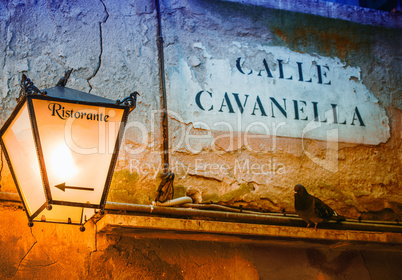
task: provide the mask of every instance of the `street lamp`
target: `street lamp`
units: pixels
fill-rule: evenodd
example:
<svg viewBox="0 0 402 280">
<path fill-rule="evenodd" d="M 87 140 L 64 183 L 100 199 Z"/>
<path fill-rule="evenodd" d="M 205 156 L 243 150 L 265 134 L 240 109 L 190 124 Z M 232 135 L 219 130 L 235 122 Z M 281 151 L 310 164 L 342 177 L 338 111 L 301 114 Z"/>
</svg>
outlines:
<svg viewBox="0 0 402 280">
<path fill-rule="evenodd" d="M 121 101 L 115 101 L 87 93 L 64 87 L 71 72 L 70 69 L 55 87 L 41 91 L 24 75 L 22 76 L 20 96 L 16 107 L 0 131 L 0 142 L 29 220 L 28 225 L 32 226 L 34 222 L 50 222 L 74 224 L 81 225 L 81 230 L 86 229 L 82 226 L 96 213 L 96 209 L 103 210 L 105 205 L 128 114 L 135 108 L 137 91 Z"/>
</svg>

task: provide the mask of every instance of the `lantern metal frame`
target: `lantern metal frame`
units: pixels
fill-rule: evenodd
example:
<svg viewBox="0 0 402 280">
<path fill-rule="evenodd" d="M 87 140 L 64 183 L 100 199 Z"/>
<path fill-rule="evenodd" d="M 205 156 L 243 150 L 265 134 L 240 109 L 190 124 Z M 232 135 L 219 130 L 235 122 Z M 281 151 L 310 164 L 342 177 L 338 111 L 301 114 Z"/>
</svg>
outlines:
<svg viewBox="0 0 402 280">
<path fill-rule="evenodd" d="M 30 79 L 23 75 L 21 83 L 21 90 L 19 98 L 17 99 L 18 103 L 9 117 L 0 130 L 0 144 L 5 156 L 12 177 L 22 201 L 26 213 L 28 218 L 28 225 L 33 227 L 33 220 L 46 208 L 51 211 L 53 205 L 59 205 L 77 207 L 83 207 L 82 215 L 84 214 L 84 209 L 89 208 L 98 209 L 103 213 L 107 198 L 124 132 L 129 113 L 135 109 L 138 92 L 131 93 L 130 96 L 122 100 L 115 101 L 91 94 L 64 87 L 66 81 L 65 79 L 64 84 L 59 82 L 56 87 L 46 89 L 42 91 L 35 87 Z M 110 108 L 123 109 L 124 110 L 110 162 L 103 190 L 99 204 L 93 204 L 65 201 L 53 200 L 51 191 L 40 139 L 37 121 L 33 104 L 34 99 L 58 102 L 63 102 L 73 104 Z M 46 201 L 40 208 L 30 215 L 24 198 L 22 189 L 19 183 L 6 146 L 3 140 L 3 136 L 22 108 L 27 103 L 29 119 L 34 140 L 41 178 Z M 73 223 L 70 219 L 66 222 L 54 221 L 45 221 L 51 223 L 74 224 L 81 225 L 81 231 L 86 229 L 82 227 L 87 221 L 83 222 L 83 215 L 81 217 L 81 223 Z M 71 70 L 66 73 L 66 80 L 72 71 Z M 34 222 L 42 222 L 36 220 Z"/>
</svg>

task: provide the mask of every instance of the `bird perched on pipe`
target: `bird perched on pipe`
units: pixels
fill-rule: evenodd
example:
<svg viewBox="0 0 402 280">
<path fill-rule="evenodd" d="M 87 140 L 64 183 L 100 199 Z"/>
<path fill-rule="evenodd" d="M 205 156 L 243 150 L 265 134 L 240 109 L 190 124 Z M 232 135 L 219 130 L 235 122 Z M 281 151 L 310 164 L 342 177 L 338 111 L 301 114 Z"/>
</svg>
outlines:
<svg viewBox="0 0 402 280">
<path fill-rule="evenodd" d="M 295 195 L 294 193 L 295 203 L 295 210 L 301 219 L 307 222 L 307 228 L 314 224 L 314 229 L 318 229 L 317 228 L 318 223 L 324 222 L 329 220 L 344 221 L 345 217 L 337 214 L 336 212 L 318 198 L 313 196 L 309 194 L 303 185 L 298 184 L 294 187 Z"/>
</svg>

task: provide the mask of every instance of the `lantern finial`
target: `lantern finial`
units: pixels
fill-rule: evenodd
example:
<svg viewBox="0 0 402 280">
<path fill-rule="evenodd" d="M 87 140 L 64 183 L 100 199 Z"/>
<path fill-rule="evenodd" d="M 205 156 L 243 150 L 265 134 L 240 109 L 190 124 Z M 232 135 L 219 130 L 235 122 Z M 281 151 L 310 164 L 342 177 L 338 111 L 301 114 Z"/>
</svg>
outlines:
<svg viewBox="0 0 402 280">
<path fill-rule="evenodd" d="M 17 100 L 20 100 L 23 95 L 38 94 L 42 95 L 46 95 L 47 93 L 44 91 L 39 90 L 29 78 L 24 74 L 22 74 L 21 84 L 20 82 L 21 89 Z"/>
<path fill-rule="evenodd" d="M 123 101 L 117 100 L 116 99 L 116 104 L 119 105 L 123 104 L 130 107 L 130 112 L 137 107 L 136 106 L 137 95 L 141 95 L 136 91 L 132 93 L 127 97 L 122 100 Z"/>
</svg>

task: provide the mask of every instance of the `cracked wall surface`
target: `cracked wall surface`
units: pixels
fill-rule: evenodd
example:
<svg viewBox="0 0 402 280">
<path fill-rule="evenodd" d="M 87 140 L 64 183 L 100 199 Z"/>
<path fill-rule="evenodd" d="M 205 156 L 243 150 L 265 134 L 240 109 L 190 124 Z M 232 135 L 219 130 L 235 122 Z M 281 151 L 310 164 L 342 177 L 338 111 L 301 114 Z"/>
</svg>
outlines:
<svg viewBox="0 0 402 280">
<path fill-rule="evenodd" d="M 400 39 L 399 29 L 389 29 L 308 15 L 220 1 L 188 1 L 165 5 L 164 17 L 166 62 L 169 96 L 171 161 L 177 177 L 177 185 L 198 188 L 202 194 L 203 201 L 277 212 L 283 210 L 293 212 L 293 186 L 298 183 L 304 184 L 308 189 L 347 217 L 354 218 L 390 220 L 401 219 L 400 171 L 401 165 L 400 146 L 401 113 L 400 50 L 397 46 Z M 257 91 L 262 100 L 264 95 L 273 96 L 279 100 L 297 92 L 304 101 L 313 90 L 307 85 L 298 88 L 288 80 L 275 96 L 270 90 L 276 90 L 267 83 L 268 90 L 264 92 L 264 85 L 256 87 L 258 76 L 242 85 L 236 81 L 236 77 L 251 76 L 264 59 L 270 64 L 282 50 L 287 50 L 283 58 L 309 54 L 316 57 L 317 64 L 320 58 L 339 59 L 341 70 L 358 69 L 347 82 L 359 84 L 363 98 L 355 104 L 360 107 L 365 100 L 373 100 L 374 107 L 368 110 L 366 116 L 383 120 L 373 125 L 376 130 L 384 126 L 384 131 L 375 131 L 376 136 L 385 135 L 381 142 L 367 144 L 360 140 L 352 144 L 342 135 L 354 137 L 352 131 L 336 131 L 337 143 L 322 141 L 318 138 L 285 137 L 274 132 L 283 128 L 278 124 L 273 128 L 269 127 L 268 136 L 254 135 L 238 128 L 242 124 L 245 128 L 254 116 L 257 102 L 251 104 L 247 113 L 231 113 L 226 95 L 234 108 L 245 104 L 246 94 Z M 358 93 L 359 89 L 351 90 L 338 86 L 343 100 Z M 322 88 L 316 89 L 316 94 L 333 98 L 338 94 Z M 237 75 L 236 60 L 240 57 L 247 58 L 242 66 L 245 73 Z M 130 168 L 143 175 L 141 162 L 135 162 Z M 200 108 L 196 99 L 196 93 L 204 89 L 201 102 L 205 108 Z M 380 108 L 381 112 L 378 116 L 375 107 Z M 279 85 L 281 78 L 272 81 Z M 262 117 L 253 123 L 264 122 Z M 325 97 L 316 97 L 321 102 Z"/>
<path fill-rule="evenodd" d="M 163 0 L 161 4 L 169 117 L 170 170 L 175 173 L 175 197 L 183 196 L 189 188 L 198 191 L 202 201 L 265 211 L 293 212 L 293 186 L 299 183 L 347 218 L 393 220 L 402 218 L 401 169 L 401 136 L 402 116 L 400 28 L 389 27 L 390 15 L 384 15 L 388 27 L 365 24 L 260 6 L 247 5 L 234 1 L 193 0 L 173 1 Z M 152 0 L 27 1 L 0 1 L 0 125 L 4 123 L 14 108 L 19 94 L 21 74 L 25 74 L 41 89 L 54 86 L 67 69 L 74 68 L 67 87 L 116 100 L 124 98 L 134 91 L 140 92 L 137 107 L 130 115 L 118 160 L 108 200 L 118 202 L 149 204 L 155 200 L 161 168 L 161 153 L 162 145 L 155 6 Z M 211 77 L 225 80 L 227 76 L 212 64 L 227 63 L 236 70 L 236 60 L 241 54 L 249 60 L 240 66 L 245 70 L 262 61 L 275 62 L 275 57 L 262 49 L 272 47 L 280 49 L 292 54 L 315 56 L 339 62 L 340 69 L 355 69 L 349 82 L 363 88 L 368 99 L 375 100 L 385 124 L 379 142 L 368 144 L 340 142 L 334 145 L 326 141 L 285 136 L 261 138 L 259 134 L 246 135 L 243 131 L 222 126 L 218 129 L 208 129 L 198 113 L 186 104 L 195 104 L 194 94 L 198 86 L 205 86 L 204 90 L 212 92 L 217 83 L 210 85 Z M 0 201 L 0 278 L 23 279 L 51 278 L 72 279 L 123 279 L 136 274 L 145 279 L 213 279 L 225 272 L 225 279 L 260 279 L 272 273 L 286 273 L 286 261 L 294 251 L 208 242 L 148 240 L 96 236 L 93 223 L 83 234 L 68 226 L 39 224 L 30 229 L 26 227 L 27 219 L 21 209 L 10 206 L 4 207 Z M 306 278 L 316 274 L 336 280 L 338 276 L 353 278 L 359 274 L 375 280 L 388 271 L 394 272 L 389 279 L 400 279 L 401 271 L 395 263 L 401 254 L 393 253 L 311 251 L 300 249 L 296 255 L 300 263 L 297 267 Z M 0 192 L 17 192 L 4 158 L 0 184 Z M 181 112 L 193 112 L 194 119 L 183 118 Z M 280 257 L 275 258 L 266 251 L 276 252 Z M 339 18 L 344 18 L 351 11 L 347 9 Z M 234 94 L 227 92 L 235 105 Z M 343 13 L 339 6 L 335 12 Z"/>
<path fill-rule="evenodd" d="M 65 279 L 82 279 L 86 277 L 90 261 L 90 256 L 91 252 L 96 250 L 94 235 L 96 234 L 93 226 L 88 225 L 86 232 L 82 233 L 75 227 L 62 227 L 54 225 L 50 225 L 38 224 L 38 227 L 28 228 L 25 213 L 15 206 L 5 206 L 3 205 L 0 210 L 1 215 L 0 222 L 1 226 L 0 231 L 0 279 L 48 279 L 52 278 Z"/>
<path fill-rule="evenodd" d="M 222 1 L 163 1 L 161 6 L 169 116 L 169 145 L 171 170 L 176 174 L 175 186 L 178 193 L 189 188 L 198 188 L 204 201 L 276 212 L 284 210 L 293 213 L 293 186 L 298 183 L 304 184 L 309 190 L 349 218 L 382 219 L 390 220 L 401 219 L 400 171 L 401 166 L 400 147 L 401 110 L 400 97 L 400 52 L 397 47 L 398 29 L 371 26 L 256 6 L 250 6 Z M 134 90 L 140 92 L 137 108 L 130 115 L 109 198 L 114 201 L 149 204 L 155 199 L 161 167 L 162 136 L 156 36 L 156 17 L 153 1 L 104 1 L 78 3 L 39 1 L 35 6 L 15 0 L 1 4 L 1 56 L 0 83 L 2 90 L 0 119 L 3 124 L 17 102 L 21 72 L 27 74 L 39 88 L 53 87 L 66 69 L 74 68 L 67 86 L 112 99 L 122 99 Z M 344 101 L 353 89 L 361 96 L 352 102 L 362 110 L 364 101 L 368 104 L 363 116 L 366 121 L 371 112 L 378 123 L 370 123 L 371 132 L 350 137 L 350 130 L 339 130 L 337 143 L 319 140 L 328 138 L 328 129 L 300 140 L 295 128 L 286 128 L 280 123 L 267 123 L 268 134 L 260 131 L 259 123 L 265 119 L 255 119 L 249 114 L 259 108 L 255 101 L 250 101 L 245 114 L 222 114 L 217 109 L 228 110 L 225 98 L 232 99 L 233 106 L 242 106 L 247 94 L 260 88 L 252 79 L 244 86 L 236 83 L 236 76 L 225 71 L 226 64 L 241 76 L 236 67 L 236 58 L 243 57 L 245 62 L 237 66 L 248 73 L 265 59 L 272 69 L 274 75 L 278 68 L 275 50 L 284 56 L 295 56 L 293 76 L 297 75 L 296 60 L 317 56 L 317 63 L 333 63 L 341 71 L 349 71 L 351 86 L 324 93 L 329 95 L 328 104 Z M 204 113 L 196 104 L 195 94 L 201 89 L 205 90 L 203 106 L 210 106 L 207 91 L 222 94 L 216 98 L 215 114 Z M 298 99 L 298 81 L 292 81 L 291 88 L 285 83 L 279 90 L 293 107 L 292 99 Z M 320 98 L 322 87 L 316 86 L 310 90 L 306 82 L 301 91 Z M 1 189 L 16 191 L 6 170 Z M 352 109 L 347 122 L 360 122 Z M 270 86 L 280 85 L 281 80 L 276 78 Z M 256 130 L 244 131 L 244 127 L 252 125 Z M 281 102 L 281 95 L 271 95 Z M 329 97 L 340 93 L 338 100 Z"/>
<path fill-rule="evenodd" d="M 276 279 L 312 279 L 400 279 L 402 275 L 400 260 L 402 256 L 400 251 L 371 251 L 369 247 L 365 250 L 349 250 L 345 248 L 329 248 L 323 245 L 309 248 L 284 244 L 280 242 L 275 244 L 239 243 L 181 240 L 179 234 L 177 240 L 158 238 L 149 239 L 96 233 L 96 225 L 87 222 L 85 232 L 80 232 L 77 226 L 43 223 L 37 223 L 30 229 L 26 224 L 25 213 L 16 206 L 2 203 L 0 207 L 0 225 L 8 225 L 0 227 L 0 279 L 158 279 L 270 279 L 274 275 Z"/>
</svg>

